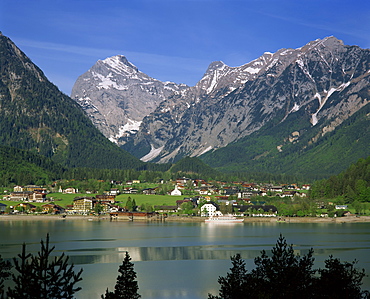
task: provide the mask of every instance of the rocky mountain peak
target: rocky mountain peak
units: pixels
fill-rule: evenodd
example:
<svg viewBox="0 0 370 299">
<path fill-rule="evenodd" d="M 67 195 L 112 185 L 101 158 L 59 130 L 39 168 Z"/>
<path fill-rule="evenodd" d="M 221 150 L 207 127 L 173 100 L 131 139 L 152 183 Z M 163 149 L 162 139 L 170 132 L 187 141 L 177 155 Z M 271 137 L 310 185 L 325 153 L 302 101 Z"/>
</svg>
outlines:
<svg viewBox="0 0 370 299">
<path fill-rule="evenodd" d="M 162 82 L 151 77 L 142 72 L 123 55 L 116 55 L 99 61 L 94 65 L 84 74 L 78 78 L 73 87 L 71 97 L 76 100 L 88 115 L 96 127 L 108 138 L 112 141 L 118 144 L 124 144 L 126 139 L 137 132 L 143 118 L 152 112 L 159 104 L 163 100 L 173 93 L 188 88 L 184 84 L 179 85 L 172 82 Z"/>
<path fill-rule="evenodd" d="M 329 36 L 322 39 L 317 39 L 313 41 L 308 43 L 304 46 L 300 48 L 297 49 L 300 50 L 304 53 L 308 51 L 316 50 L 324 48 L 331 49 L 337 49 L 343 47 L 344 45 L 343 41 L 340 40 L 333 36 Z"/>
<path fill-rule="evenodd" d="M 344 45 L 343 41 L 338 39 L 334 36 L 329 36 L 322 39 L 322 43 L 329 47 L 331 47 L 344 46 Z"/>
<path fill-rule="evenodd" d="M 226 64 L 221 61 L 216 61 L 214 62 L 213 62 L 209 65 L 205 74 L 206 75 L 207 75 L 214 72 L 216 70 L 221 69 L 226 66 L 227 66 Z"/>
<path fill-rule="evenodd" d="M 109 57 L 101 61 L 103 63 L 110 69 L 119 73 L 125 72 L 129 72 L 129 73 L 133 71 L 135 72 L 139 72 L 138 68 L 134 65 L 128 61 L 126 57 L 122 55 L 117 55 L 115 56 Z"/>
</svg>

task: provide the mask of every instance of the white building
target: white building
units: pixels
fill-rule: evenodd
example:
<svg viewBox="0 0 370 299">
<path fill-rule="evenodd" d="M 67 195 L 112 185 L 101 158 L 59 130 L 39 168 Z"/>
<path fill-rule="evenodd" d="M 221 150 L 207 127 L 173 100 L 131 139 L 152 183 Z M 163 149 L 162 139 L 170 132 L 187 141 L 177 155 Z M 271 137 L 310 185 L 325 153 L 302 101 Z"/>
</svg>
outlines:
<svg viewBox="0 0 370 299">
<path fill-rule="evenodd" d="M 204 217 L 209 217 L 222 216 L 222 214 L 219 210 L 218 212 L 216 206 L 210 203 L 206 203 L 208 204 L 204 204 L 201 208 L 201 216 Z"/>
<path fill-rule="evenodd" d="M 171 191 L 170 195 L 173 196 L 181 196 L 182 194 L 180 190 L 179 190 L 177 185 L 175 185 L 175 189 L 172 191 Z"/>
<path fill-rule="evenodd" d="M 13 188 L 14 192 L 23 192 L 24 190 L 22 189 L 25 189 L 21 186 L 14 186 L 14 190 Z"/>
<path fill-rule="evenodd" d="M 64 194 L 74 194 L 78 192 L 78 190 L 74 188 L 70 187 L 71 188 L 67 188 L 62 191 Z"/>
</svg>

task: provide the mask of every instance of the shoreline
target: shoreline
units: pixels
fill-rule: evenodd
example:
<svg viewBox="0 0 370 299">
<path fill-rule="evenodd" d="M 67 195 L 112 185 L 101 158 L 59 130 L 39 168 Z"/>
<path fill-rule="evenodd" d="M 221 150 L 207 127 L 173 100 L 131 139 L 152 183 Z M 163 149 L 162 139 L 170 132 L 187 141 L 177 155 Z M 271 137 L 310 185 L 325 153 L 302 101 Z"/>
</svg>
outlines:
<svg viewBox="0 0 370 299">
<path fill-rule="evenodd" d="M 272 218 L 264 217 L 244 217 L 244 223 L 292 223 L 363 223 L 370 222 L 370 216 L 362 216 L 358 217 L 354 216 L 347 216 L 343 217 L 338 217 L 334 218 L 324 217 L 276 217 Z M 43 220 L 74 220 L 97 221 L 111 221 L 110 217 L 108 215 L 100 216 L 72 215 L 68 215 L 65 217 L 58 215 L 0 215 L 0 221 Z M 169 217 L 165 218 L 164 222 L 203 222 L 207 217 L 186 217 L 176 216 L 174 217 Z M 136 221 L 158 222 L 160 220 L 154 219 L 137 219 Z M 125 219 L 111 220 L 113 221 L 130 221 Z"/>
</svg>

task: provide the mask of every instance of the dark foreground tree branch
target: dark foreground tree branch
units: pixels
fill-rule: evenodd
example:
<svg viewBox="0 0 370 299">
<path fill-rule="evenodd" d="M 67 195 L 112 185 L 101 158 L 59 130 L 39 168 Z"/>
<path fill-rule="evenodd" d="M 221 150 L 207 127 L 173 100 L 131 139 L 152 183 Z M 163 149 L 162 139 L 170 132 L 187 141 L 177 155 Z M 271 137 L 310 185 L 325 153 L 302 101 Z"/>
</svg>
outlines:
<svg viewBox="0 0 370 299">
<path fill-rule="evenodd" d="M 5 295 L 5 289 L 4 282 L 10 278 L 11 274 L 10 269 L 11 271 L 12 266 L 10 262 L 2 259 L 1 254 L 0 256 L 0 299 L 3 299 Z"/>
</svg>

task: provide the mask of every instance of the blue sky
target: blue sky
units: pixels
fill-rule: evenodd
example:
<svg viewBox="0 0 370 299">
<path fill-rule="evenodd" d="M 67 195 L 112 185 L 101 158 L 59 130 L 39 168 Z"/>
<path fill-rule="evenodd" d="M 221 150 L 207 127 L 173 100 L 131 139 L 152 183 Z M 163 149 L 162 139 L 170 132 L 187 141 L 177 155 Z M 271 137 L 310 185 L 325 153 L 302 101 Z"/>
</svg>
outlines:
<svg viewBox="0 0 370 299">
<path fill-rule="evenodd" d="M 333 35 L 348 45 L 357 45 L 363 48 L 370 48 L 370 1 L 366 0 L 289 0 L 285 1 L 267 0 L 72 0 L 0 0 L 0 31 L 14 41 L 18 47 L 42 69 L 48 78 L 64 92 L 69 95 L 76 79 L 90 68 L 97 60 L 120 54 L 125 56 L 143 72 L 156 79 L 194 85 L 200 80 L 211 62 L 220 60 L 230 66 L 239 66 L 257 58 L 265 52 L 275 52 L 279 49 L 300 47 L 313 40 Z"/>
</svg>

